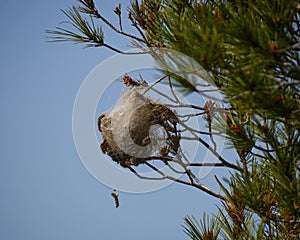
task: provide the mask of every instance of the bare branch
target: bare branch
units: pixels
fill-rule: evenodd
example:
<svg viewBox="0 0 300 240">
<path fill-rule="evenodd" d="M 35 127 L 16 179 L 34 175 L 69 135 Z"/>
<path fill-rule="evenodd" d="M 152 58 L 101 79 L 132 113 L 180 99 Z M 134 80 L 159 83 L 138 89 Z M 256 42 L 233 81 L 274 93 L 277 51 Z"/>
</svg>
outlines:
<svg viewBox="0 0 300 240">
<path fill-rule="evenodd" d="M 176 100 L 177 103 L 181 103 L 180 102 L 175 93 L 173 89 L 173 86 L 171 82 L 170 76 L 168 76 L 168 81 L 171 92 L 173 96 Z"/>
<path fill-rule="evenodd" d="M 146 180 L 163 180 L 167 178 L 165 177 L 164 176 L 160 178 L 148 177 L 140 175 L 140 174 L 131 167 L 128 167 L 129 170 L 135 174 L 138 178 Z"/>
<path fill-rule="evenodd" d="M 165 79 L 167 76 L 164 76 L 160 78 L 150 85 L 144 92 L 144 94 L 148 92 L 149 90 L 153 89 L 155 85 L 156 85 Z"/>
<path fill-rule="evenodd" d="M 187 185 L 197 188 L 209 194 L 210 195 L 222 200 L 226 200 L 226 197 L 223 196 L 216 193 L 207 187 L 202 184 L 198 183 L 197 184 L 193 182 L 189 182 L 179 179 L 173 177 L 168 175 L 166 175 L 161 171 L 154 166 L 147 162 L 145 164 L 152 169 L 158 173 L 163 177 L 170 180 Z"/>
<path fill-rule="evenodd" d="M 181 137 L 182 139 L 198 141 L 214 154 L 217 158 L 217 159 L 221 161 L 223 165 L 232 169 L 240 171 L 242 170 L 237 166 L 231 163 L 230 163 L 227 161 L 220 155 L 210 146 L 205 141 L 199 137 Z"/>
<path fill-rule="evenodd" d="M 121 30 L 119 30 L 114 26 L 104 17 L 97 11 L 96 13 L 95 11 L 95 17 L 102 20 L 102 21 L 114 31 L 124 36 L 128 37 L 132 39 L 134 39 L 140 42 L 146 43 L 146 41 L 145 40 L 128 33 L 124 32 Z"/>
<path fill-rule="evenodd" d="M 196 105 L 188 104 L 179 104 L 175 105 L 167 104 L 165 105 L 172 108 L 190 108 L 204 111 L 205 109 L 204 107 L 200 107 Z"/>
<path fill-rule="evenodd" d="M 147 40 L 147 39 L 145 35 L 141 29 L 138 25 L 137 23 L 131 16 L 131 14 L 133 13 L 129 12 L 129 17 L 128 17 L 132 24 L 132 26 L 134 26 L 139 33 L 143 39 L 145 44 L 149 47 L 151 46 Z"/>
<path fill-rule="evenodd" d="M 185 164 L 192 167 L 228 167 L 226 166 L 222 163 L 196 163 L 192 162 L 194 163 Z"/>
<path fill-rule="evenodd" d="M 126 55 L 135 55 L 142 54 L 146 54 L 149 52 L 130 52 L 122 51 L 118 49 L 116 49 L 116 48 L 104 43 L 100 46 L 102 46 L 105 47 L 115 52 Z"/>
</svg>

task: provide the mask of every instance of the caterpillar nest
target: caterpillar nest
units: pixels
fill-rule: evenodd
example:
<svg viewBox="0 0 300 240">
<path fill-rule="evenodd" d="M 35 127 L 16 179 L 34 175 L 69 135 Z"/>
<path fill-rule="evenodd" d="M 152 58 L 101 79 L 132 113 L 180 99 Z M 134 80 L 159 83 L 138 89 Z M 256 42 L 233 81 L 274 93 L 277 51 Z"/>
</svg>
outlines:
<svg viewBox="0 0 300 240">
<path fill-rule="evenodd" d="M 178 151 L 180 143 L 180 136 L 177 129 L 178 119 L 174 113 L 167 106 L 144 96 L 139 92 L 139 88 L 133 88 L 122 96 L 120 100 L 108 114 L 100 116 L 98 120 L 99 131 L 101 132 L 103 141 L 101 145 L 102 152 L 110 156 L 112 160 L 118 163 L 123 167 L 135 166 L 144 163 L 152 157 L 174 157 Z"/>
</svg>

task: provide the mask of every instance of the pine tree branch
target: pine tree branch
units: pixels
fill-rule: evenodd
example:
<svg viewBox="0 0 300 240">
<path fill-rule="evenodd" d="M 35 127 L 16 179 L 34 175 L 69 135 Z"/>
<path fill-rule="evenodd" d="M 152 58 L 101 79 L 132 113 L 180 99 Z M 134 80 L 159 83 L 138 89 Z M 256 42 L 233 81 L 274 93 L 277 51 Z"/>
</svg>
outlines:
<svg viewBox="0 0 300 240">
<path fill-rule="evenodd" d="M 128 33 L 124 32 L 123 31 L 118 29 L 112 24 L 104 17 L 97 11 L 96 13 L 95 11 L 95 17 L 102 20 L 104 23 L 114 31 L 117 33 L 118 33 L 124 36 L 138 41 L 139 42 L 146 43 L 146 41 L 145 40 Z"/>
<path fill-rule="evenodd" d="M 145 180 L 165 180 L 166 178 L 167 177 L 163 176 L 159 178 L 151 177 L 144 176 L 140 174 L 135 170 L 133 169 L 134 168 L 129 166 L 128 169 L 133 173 L 139 178 Z"/>
<path fill-rule="evenodd" d="M 134 52 L 122 51 L 118 49 L 107 44 L 103 43 L 101 46 L 105 47 L 117 53 L 127 55 L 136 55 L 143 54 L 147 54 L 150 52 Z"/>
<path fill-rule="evenodd" d="M 182 139 L 189 140 L 198 141 L 208 149 L 213 154 L 214 154 L 217 159 L 220 160 L 223 165 L 232 169 L 240 171 L 242 170 L 241 168 L 233 164 L 228 162 L 220 155 L 208 144 L 202 139 L 198 137 L 181 137 Z"/>
<path fill-rule="evenodd" d="M 138 25 L 136 21 L 131 17 L 131 12 L 129 11 L 128 17 L 132 24 L 132 26 L 134 26 L 144 41 L 145 44 L 149 47 L 151 47 L 151 45 L 147 40 L 146 36 L 145 35 L 141 29 Z"/>
<path fill-rule="evenodd" d="M 123 31 L 122 23 L 121 12 L 122 14 L 121 8 L 121 4 L 120 4 L 115 8 L 114 13 L 118 16 L 119 22 L 119 28 L 122 33 Z"/>
<path fill-rule="evenodd" d="M 147 162 L 145 164 L 156 172 L 160 174 L 163 177 L 167 179 L 171 180 L 175 182 L 182 183 L 182 184 L 191 186 L 199 189 L 209 194 L 210 195 L 222 200 L 226 200 L 227 199 L 223 196 L 216 193 L 207 187 L 199 183 L 189 182 L 179 179 L 173 177 L 165 174 L 154 166 Z"/>
</svg>

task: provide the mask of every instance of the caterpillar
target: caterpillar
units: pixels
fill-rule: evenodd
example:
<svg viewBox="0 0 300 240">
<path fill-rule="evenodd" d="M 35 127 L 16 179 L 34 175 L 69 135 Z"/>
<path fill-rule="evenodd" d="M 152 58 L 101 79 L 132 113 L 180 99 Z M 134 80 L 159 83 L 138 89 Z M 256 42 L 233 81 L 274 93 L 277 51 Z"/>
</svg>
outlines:
<svg viewBox="0 0 300 240">
<path fill-rule="evenodd" d="M 116 209 L 117 208 L 119 207 L 119 197 L 118 199 L 119 195 L 114 192 L 117 190 L 113 190 L 115 191 L 111 193 L 111 195 L 114 199 Z"/>
</svg>

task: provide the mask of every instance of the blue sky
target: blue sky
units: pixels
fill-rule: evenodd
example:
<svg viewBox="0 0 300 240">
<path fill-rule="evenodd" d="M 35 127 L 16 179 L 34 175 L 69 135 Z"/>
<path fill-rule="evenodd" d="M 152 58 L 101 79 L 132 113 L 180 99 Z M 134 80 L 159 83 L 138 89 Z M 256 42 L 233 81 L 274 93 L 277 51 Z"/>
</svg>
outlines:
<svg viewBox="0 0 300 240">
<path fill-rule="evenodd" d="M 0 191 L 0 239 L 11 240 L 30 240 L 47 239 L 63 240 L 70 239 L 74 240 L 115 239 L 147 240 L 154 239 L 187 239 L 182 230 L 183 218 L 189 213 L 201 218 L 204 211 L 216 213 L 216 200 L 204 193 L 186 186 L 173 184 L 161 190 L 142 194 L 135 194 L 119 192 L 121 205 L 118 209 L 114 208 L 113 198 L 109 195 L 113 190 L 99 182 L 89 173 L 80 160 L 75 147 L 72 134 L 72 117 L 73 105 L 80 86 L 87 75 L 97 64 L 115 54 L 106 49 L 84 49 L 79 45 L 46 42 L 45 29 L 52 28 L 65 19 L 59 10 L 75 4 L 76 0 L 65 0 L 39 1 L 35 0 L 19 1 L 3 1 L 0 5 L 0 18 L 1 36 L 0 53 L 1 59 L 0 70 L 1 74 L 0 87 L 1 130 Z M 97 5 L 108 18 L 115 20 L 112 10 L 120 2 L 126 7 L 128 1 L 105 1 L 97 0 Z M 107 36 L 114 45 L 124 50 L 127 42 L 111 34 Z M 211 183 L 214 174 L 223 174 L 222 170 L 214 170 L 202 181 Z"/>
</svg>

